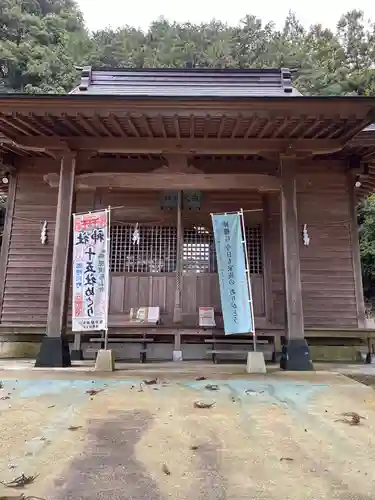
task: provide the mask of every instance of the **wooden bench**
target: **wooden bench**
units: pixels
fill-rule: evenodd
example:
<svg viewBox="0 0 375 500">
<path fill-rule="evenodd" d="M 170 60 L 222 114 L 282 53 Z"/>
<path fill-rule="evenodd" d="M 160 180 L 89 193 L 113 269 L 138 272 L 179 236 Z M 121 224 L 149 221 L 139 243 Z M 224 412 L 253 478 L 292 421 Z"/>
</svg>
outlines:
<svg viewBox="0 0 375 500">
<path fill-rule="evenodd" d="M 156 340 L 152 337 L 149 337 L 147 333 L 143 333 L 138 337 L 133 338 L 129 337 L 123 338 L 124 334 L 119 334 L 116 339 L 112 336 L 108 338 L 108 343 L 141 343 L 142 345 L 140 352 L 140 362 L 145 363 L 147 359 L 147 345 L 152 343 Z M 105 340 L 103 336 L 99 338 L 94 338 L 88 339 L 92 343 L 101 343 L 101 348 L 104 349 Z"/>
<path fill-rule="evenodd" d="M 216 344 L 244 345 L 253 346 L 253 339 L 238 339 L 220 338 L 213 336 L 212 338 L 203 340 L 207 344 L 212 344 L 212 349 L 207 350 L 207 354 L 211 354 L 212 358 L 212 361 L 215 365 L 217 362 L 217 354 L 242 354 L 245 352 L 250 352 L 243 349 L 217 349 Z M 269 345 L 266 340 L 257 340 L 257 345 Z"/>
<path fill-rule="evenodd" d="M 147 306 L 136 309 L 131 309 L 129 314 L 122 314 L 110 315 L 108 325 L 110 329 L 107 340 L 108 343 L 141 343 L 142 345 L 140 352 L 140 362 L 145 364 L 147 357 L 147 345 L 154 342 L 155 329 L 160 325 L 160 307 L 145 307 Z M 102 349 L 105 348 L 105 333 L 101 332 L 100 337 L 93 337 L 88 340 L 92 343 L 100 343 Z M 143 331 L 139 333 L 132 331 L 130 335 L 126 332 L 116 332 L 116 328 L 142 329 L 143 330 L 152 328 L 152 331 Z"/>
</svg>

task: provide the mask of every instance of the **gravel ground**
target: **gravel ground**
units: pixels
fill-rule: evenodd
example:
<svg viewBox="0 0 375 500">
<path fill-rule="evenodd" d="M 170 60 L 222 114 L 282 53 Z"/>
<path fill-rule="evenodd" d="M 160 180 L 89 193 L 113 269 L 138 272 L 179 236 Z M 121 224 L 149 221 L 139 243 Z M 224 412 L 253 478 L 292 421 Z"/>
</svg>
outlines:
<svg viewBox="0 0 375 500">
<path fill-rule="evenodd" d="M 179 377 L 148 385 L 139 378 L 77 378 L 75 374 L 54 380 L 47 372 L 33 380 L 17 372 L 5 376 L 0 396 L 0 409 L 0 480 L 6 482 L 22 474 L 39 476 L 22 491 L 0 486 L 0 495 L 34 495 L 47 500 L 105 499 L 154 500 L 170 499 L 181 500 L 275 500 L 280 498 L 295 500 L 356 500 L 375 499 L 375 475 L 373 465 L 375 458 L 375 391 L 342 375 L 326 374 L 281 374 L 248 378 L 217 377 L 213 380 L 194 381 L 194 377 Z M 343 412 L 356 412 L 365 418 L 356 426 L 344 422 Z M 194 408 L 195 401 L 216 404 L 211 408 Z M 205 389 L 206 384 L 218 385 L 217 391 Z M 101 391 L 94 395 L 86 393 L 92 389 Z"/>
</svg>

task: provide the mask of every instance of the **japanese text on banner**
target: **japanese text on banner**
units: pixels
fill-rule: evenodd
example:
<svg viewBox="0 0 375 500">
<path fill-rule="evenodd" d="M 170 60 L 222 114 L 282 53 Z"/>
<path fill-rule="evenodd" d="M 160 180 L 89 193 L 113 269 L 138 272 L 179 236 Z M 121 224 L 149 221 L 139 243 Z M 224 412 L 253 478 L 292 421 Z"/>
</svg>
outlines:
<svg viewBox="0 0 375 500">
<path fill-rule="evenodd" d="M 253 332 L 254 328 L 254 321 L 251 304 L 251 299 L 247 280 L 243 239 L 242 235 L 240 214 L 213 214 L 212 217 L 215 240 L 216 254 L 219 277 L 221 301 L 224 321 L 224 329 L 226 334 L 240 334 Z"/>
<path fill-rule="evenodd" d="M 108 210 L 73 216 L 73 296 L 72 327 L 73 331 L 105 330 L 107 326 L 109 262 L 108 241 Z"/>
</svg>

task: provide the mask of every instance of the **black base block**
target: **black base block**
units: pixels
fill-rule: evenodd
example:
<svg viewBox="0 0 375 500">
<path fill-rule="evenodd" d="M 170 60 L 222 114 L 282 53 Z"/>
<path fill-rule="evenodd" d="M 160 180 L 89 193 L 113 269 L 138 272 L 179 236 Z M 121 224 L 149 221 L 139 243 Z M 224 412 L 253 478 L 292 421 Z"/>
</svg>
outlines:
<svg viewBox="0 0 375 500">
<path fill-rule="evenodd" d="M 365 363 L 367 364 L 371 364 L 372 362 L 372 354 L 373 353 L 369 352 L 366 354 Z"/>
<path fill-rule="evenodd" d="M 82 349 L 77 349 L 79 350 L 73 349 L 70 354 L 70 357 L 72 361 L 79 361 L 84 360 L 83 352 Z"/>
<path fill-rule="evenodd" d="M 71 360 L 70 356 L 68 339 L 65 337 L 49 337 L 45 336 L 42 340 L 41 347 L 35 363 L 35 367 L 45 367 L 49 368 L 58 367 L 67 367 L 71 366 Z"/>
<path fill-rule="evenodd" d="M 297 371 L 309 371 L 313 370 L 313 366 L 311 361 L 309 349 L 307 343 L 305 339 L 290 339 L 286 345 L 283 345 L 281 358 L 280 361 L 280 368 L 284 370 Z"/>
</svg>

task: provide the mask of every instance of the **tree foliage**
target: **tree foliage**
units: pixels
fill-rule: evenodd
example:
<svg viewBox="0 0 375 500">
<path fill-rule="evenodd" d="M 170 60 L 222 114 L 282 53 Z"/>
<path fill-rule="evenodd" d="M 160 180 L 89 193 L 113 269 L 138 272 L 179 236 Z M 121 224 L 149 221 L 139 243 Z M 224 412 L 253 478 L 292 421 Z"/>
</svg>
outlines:
<svg viewBox="0 0 375 500">
<path fill-rule="evenodd" d="M 304 28 L 293 13 L 289 13 L 281 29 L 276 29 L 274 23 L 263 23 L 261 19 L 248 14 L 238 26 L 230 26 L 219 21 L 199 24 L 167 22 L 163 17 L 152 23 L 146 33 L 129 25 L 115 30 L 106 28 L 90 34 L 85 27 L 82 15 L 74 0 L 0 0 L 0 84 L 4 92 L 65 92 L 70 90 L 78 77 L 74 66 L 88 64 L 97 66 L 138 67 L 209 67 L 216 68 L 287 67 L 294 71 L 294 83 L 302 93 L 334 95 L 351 94 L 375 95 L 375 74 L 373 66 L 375 57 L 375 26 L 373 22 L 367 21 L 363 12 L 354 10 L 339 17 L 336 30 L 330 30 L 319 24 Z"/>
</svg>

